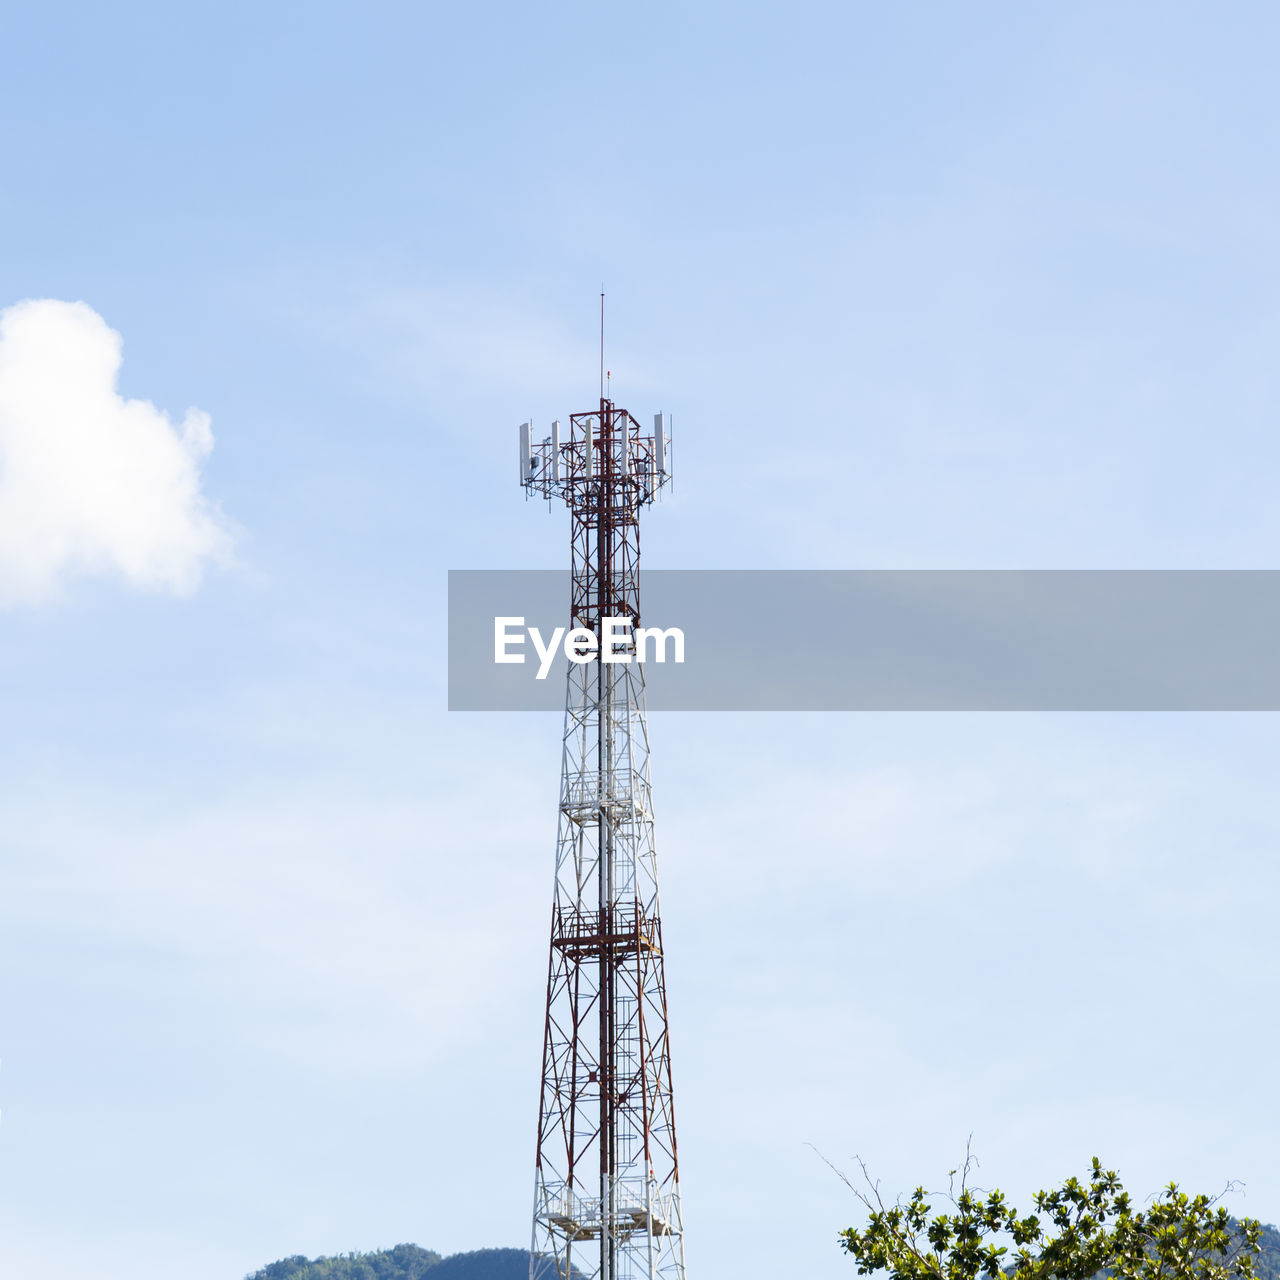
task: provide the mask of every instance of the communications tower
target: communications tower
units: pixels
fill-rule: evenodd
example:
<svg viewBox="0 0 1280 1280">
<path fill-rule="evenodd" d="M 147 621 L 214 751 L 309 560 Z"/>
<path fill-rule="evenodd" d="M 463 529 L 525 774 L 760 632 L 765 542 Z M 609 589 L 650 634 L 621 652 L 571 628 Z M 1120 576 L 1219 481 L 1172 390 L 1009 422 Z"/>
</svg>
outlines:
<svg viewBox="0 0 1280 1280">
<path fill-rule="evenodd" d="M 604 395 L 596 410 L 571 415 L 565 436 L 558 420 L 539 444 L 529 422 L 520 427 L 521 482 L 529 494 L 564 499 L 571 521 L 571 627 L 582 629 L 577 655 L 594 660 L 569 663 L 567 685 L 533 1217 L 531 1280 L 684 1280 L 685 1272 L 643 674 L 633 634 L 640 623 L 638 577 L 640 513 L 669 481 L 669 446 L 664 415 L 656 414 L 652 434 Z"/>
</svg>

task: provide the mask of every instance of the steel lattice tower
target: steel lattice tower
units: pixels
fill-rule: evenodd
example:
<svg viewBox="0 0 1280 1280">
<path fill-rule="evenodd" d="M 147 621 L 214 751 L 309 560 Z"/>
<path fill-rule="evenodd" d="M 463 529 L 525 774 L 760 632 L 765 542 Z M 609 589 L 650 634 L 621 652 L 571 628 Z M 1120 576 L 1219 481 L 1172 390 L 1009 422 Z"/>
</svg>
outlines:
<svg viewBox="0 0 1280 1280">
<path fill-rule="evenodd" d="M 521 478 L 527 492 L 563 499 L 571 513 L 571 626 L 584 630 L 577 653 L 587 659 L 592 645 L 611 644 L 613 660 L 570 661 L 568 672 L 534 1201 L 531 1280 L 684 1280 L 684 1257 L 642 663 L 637 662 L 639 515 L 669 479 L 665 418 L 656 414 L 653 435 L 602 394 L 598 410 L 571 415 L 569 436 L 562 441 L 558 420 L 547 440 L 534 444 L 529 423 L 521 428 Z"/>
</svg>

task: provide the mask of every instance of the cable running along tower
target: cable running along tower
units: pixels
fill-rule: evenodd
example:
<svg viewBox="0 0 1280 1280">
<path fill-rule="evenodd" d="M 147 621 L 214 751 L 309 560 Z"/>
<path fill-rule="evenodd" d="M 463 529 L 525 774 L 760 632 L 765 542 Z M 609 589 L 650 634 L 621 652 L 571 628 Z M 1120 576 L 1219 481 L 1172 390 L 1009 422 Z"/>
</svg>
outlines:
<svg viewBox="0 0 1280 1280">
<path fill-rule="evenodd" d="M 636 662 L 634 629 L 640 624 L 638 516 L 669 480 L 669 450 L 664 416 L 656 414 L 652 434 L 606 397 L 603 384 L 598 409 L 570 416 L 567 436 L 555 420 L 549 436 L 535 444 L 530 422 L 520 428 L 521 482 L 529 495 L 564 499 L 571 522 L 571 625 L 591 634 L 575 652 L 594 658 L 568 667 L 533 1219 L 531 1280 L 684 1280 L 685 1274 L 642 664 Z M 611 632 L 614 662 L 601 660 Z"/>
</svg>

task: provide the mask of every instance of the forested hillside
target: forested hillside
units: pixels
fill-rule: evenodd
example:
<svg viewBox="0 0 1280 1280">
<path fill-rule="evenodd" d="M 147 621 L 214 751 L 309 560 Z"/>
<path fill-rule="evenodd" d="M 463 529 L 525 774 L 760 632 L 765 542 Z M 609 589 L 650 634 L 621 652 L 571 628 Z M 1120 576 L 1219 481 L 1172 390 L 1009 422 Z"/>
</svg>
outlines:
<svg viewBox="0 0 1280 1280">
<path fill-rule="evenodd" d="M 508 1248 L 486 1249 L 443 1257 L 413 1244 L 400 1244 L 391 1249 L 365 1253 L 354 1253 L 310 1259 L 297 1255 L 272 1263 L 249 1276 L 245 1280 L 420 1280 L 430 1271 L 432 1280 L 528 1280 L 530 1254 L 526 1251 Z"/>
</svg>

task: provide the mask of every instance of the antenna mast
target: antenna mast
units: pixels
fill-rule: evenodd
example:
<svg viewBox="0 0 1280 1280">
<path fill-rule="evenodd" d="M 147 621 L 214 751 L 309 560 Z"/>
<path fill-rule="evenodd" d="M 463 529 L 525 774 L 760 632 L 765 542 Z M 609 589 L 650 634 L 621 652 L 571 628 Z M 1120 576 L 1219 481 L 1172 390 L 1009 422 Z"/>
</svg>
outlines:
<svg viewBox="0 0 1280 1280">
<path fill-rule="evenodd" d="M 568 436 L 562 440 L 558 419 L 541 445 L 533 444 L 531 422 L 520 427 L 521 480 L 526 492 L 563 499 L 570 512 L 571 581 L 570 622 L 595 636 L 597 660 L 568 664 L 555 877 L 536 1161 L 531 1280 L 685 1280 L 685 1268 L 642 664 L 635 659 L 635 629 L 640 624 L 638 518 L 669 480 L 666 418 L 656 413 L 652 435 L 604 395 L 602 294 L 601 394 L 598 409 L 571 415 Z M 607 633 L 614 637 L 615 662 L 599 661 Z"/>
</svg>

